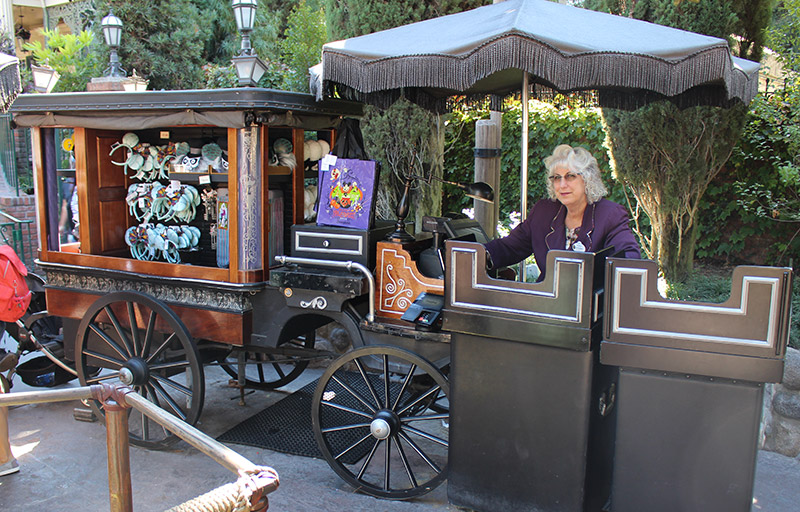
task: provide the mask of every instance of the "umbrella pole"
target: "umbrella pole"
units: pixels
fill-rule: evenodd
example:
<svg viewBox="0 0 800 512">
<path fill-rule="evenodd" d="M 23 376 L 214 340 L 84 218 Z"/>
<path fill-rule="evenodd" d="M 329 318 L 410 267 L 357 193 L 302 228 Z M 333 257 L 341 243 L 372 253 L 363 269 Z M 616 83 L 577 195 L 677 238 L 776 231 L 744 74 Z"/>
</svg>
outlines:
<svg viewBox="0 0 800 512">
<path fill-rule="evenodd" d="M 522 112 L 521 160 L 521 222 L 524 222 L 527 216 L 528 150 L 529 123 L 528 119 L 529 101 L 529 78 L 528 73 L 523 73 L 522 89 L 521 94 Z M 526 282 L 526 265 L 524 259 L 520 264 L 519 278 L 521 282 Z"/>
</svg>

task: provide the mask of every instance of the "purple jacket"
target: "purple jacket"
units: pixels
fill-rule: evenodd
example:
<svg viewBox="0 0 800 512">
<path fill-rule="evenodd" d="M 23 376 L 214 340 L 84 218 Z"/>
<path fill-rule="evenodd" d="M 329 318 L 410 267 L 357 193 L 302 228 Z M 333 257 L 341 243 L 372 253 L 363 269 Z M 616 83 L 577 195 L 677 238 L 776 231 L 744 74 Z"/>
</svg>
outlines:
<svg viewBox="0 0 800 512">
<path fill-rule="evenodd" d="M 566 244 L 565 218 L 567 210 L 560 202 L 549 199 L 542 199 L 534 205 L 525 221 L 512 230 L 507 237 L 493 240 L 486 244 L 486 248 L 491 256 L 493 267 L 499 268 L 520 262 L 532 253 L 541 272 L 539 280 L 544 278 L 546 270 L 546 255 L 549 250 L 565 250 Z M 595 252 L 610 246 L 614 246 L 614 252 L 626 258 L 641 258 L 639 246 L 629 226 L 629 218 L 626 209 L 620 205 L 606 199 L 601 200 L 586 207 L 576 243 L 581 242 L 587 252 Z"/>
</svg>

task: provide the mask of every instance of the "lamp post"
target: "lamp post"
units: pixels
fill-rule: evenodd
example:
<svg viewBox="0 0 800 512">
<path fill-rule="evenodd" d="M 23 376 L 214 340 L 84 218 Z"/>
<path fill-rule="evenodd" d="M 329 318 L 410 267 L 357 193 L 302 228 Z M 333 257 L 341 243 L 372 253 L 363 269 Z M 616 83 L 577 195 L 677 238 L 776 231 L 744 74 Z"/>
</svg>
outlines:
<svg viewBox="0 0 800 512">
<path fill-rule="evenodd" d="M 250 41 L 250 34 L 253 29 L 257 5 L 257 0 L 232 0 L 232 5 L 238 29 L 242 37 L 241 47 L 239 55 L 232 58 L 232 61 L 235 67 L 240 86 L 256 86 L 258 82 L 266 71 L 266 65 L 256 54 L 252 48 Z"/>
<path fill-rule="evenodd" d="M 101 26 L 106 43 L 110 48 L 110 65 L 104 72 L 107 77 L 125 77 L 126 73 L 120 64 L 117 51 L 120 45 L 121 36 L 123 24 L 121 19 L 113 15 L 112 11 L 109 11 L 109 14 L 102 19 Z"/>
</svg>

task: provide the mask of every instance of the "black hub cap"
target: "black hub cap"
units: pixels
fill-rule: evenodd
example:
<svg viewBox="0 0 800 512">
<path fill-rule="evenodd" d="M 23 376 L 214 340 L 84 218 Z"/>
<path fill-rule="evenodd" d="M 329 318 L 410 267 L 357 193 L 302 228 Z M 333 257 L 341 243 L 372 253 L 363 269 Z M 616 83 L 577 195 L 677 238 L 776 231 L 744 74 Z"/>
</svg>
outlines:
<svg viewBox="0 0 800 512">
<path fill-rule="evenodd" d="M 146 362 L 137 356 L 128 360 L 120 371 L 120 380 L 125 384 L 129 386 L 143 386 L 149 381 L 149 370 Z"/>
<path fill-rule="evenodd" d="M 382 409 L 376 413 L 370 425 L 371 434 L 378 439 L 385 439 L 396 434 L 399 430 L 400 426 L 400 421 L 398 416 L 394 412 L 384 409 Z"/>
</svg>

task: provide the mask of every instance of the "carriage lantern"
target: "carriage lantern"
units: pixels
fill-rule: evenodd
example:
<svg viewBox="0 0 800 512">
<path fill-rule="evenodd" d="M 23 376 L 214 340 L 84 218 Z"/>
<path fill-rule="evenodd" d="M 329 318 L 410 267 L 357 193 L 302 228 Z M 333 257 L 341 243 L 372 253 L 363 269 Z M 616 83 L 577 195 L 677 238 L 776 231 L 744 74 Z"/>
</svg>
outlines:
<svg viewBox="0 0 800 512">
<path fill-rule="evenodd" d="M 58 81 L 60 76 L 58 72 L 46 64 L 40 66 L 30 65 L 33 77 L 34 85 L 33 89 L 37 92 L 44 93 L 50 93 Z"/>
</svg>

